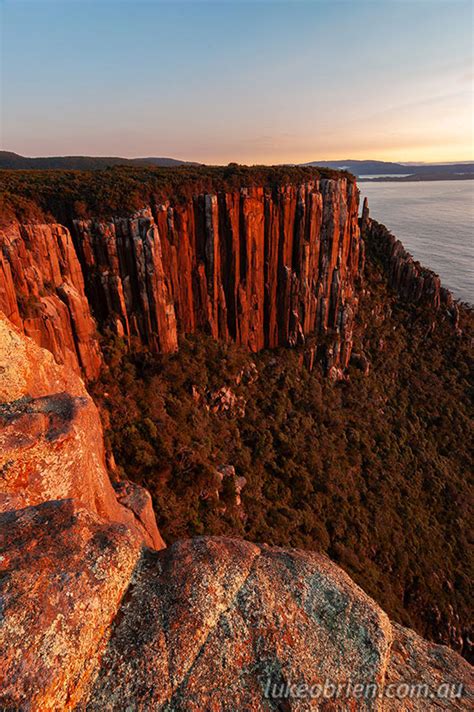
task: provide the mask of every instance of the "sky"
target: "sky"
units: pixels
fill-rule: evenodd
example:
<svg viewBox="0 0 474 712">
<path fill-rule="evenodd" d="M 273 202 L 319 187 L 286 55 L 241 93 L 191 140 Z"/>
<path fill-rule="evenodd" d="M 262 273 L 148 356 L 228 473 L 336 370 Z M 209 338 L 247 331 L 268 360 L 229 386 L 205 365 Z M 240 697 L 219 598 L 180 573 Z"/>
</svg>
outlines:
<svg viewBox="0 0 474 712">
<path fill-rule="evenodd" d="M 473 0 L 252 0 L 184 0 L 0 0 L 1 44 L 1 148 L 30 156 L 71 155 L 167 156 L 208 163 L 290 163 L 348 158 L 430 162 L 473 160 Z"/>
</svg>

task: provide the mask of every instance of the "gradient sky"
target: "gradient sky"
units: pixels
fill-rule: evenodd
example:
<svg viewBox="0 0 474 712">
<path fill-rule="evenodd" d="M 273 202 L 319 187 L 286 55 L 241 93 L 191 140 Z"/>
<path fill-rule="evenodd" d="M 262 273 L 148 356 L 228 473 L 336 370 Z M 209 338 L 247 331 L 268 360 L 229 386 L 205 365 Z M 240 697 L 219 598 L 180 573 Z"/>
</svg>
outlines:
<svg viewBox="0 0 474 712">
<path fill-rule="evenodd" d="M 348 158 L 418 161 L 473 160 L 473 0 L 349 0 L 287 0 L 221 1 L 41 0 L 0 0 L 2 32 L 1 148 L 32 156 L 67 154 L 139 156 L 169 156 L 211 163 L 273 163 Z"/>
</svg>

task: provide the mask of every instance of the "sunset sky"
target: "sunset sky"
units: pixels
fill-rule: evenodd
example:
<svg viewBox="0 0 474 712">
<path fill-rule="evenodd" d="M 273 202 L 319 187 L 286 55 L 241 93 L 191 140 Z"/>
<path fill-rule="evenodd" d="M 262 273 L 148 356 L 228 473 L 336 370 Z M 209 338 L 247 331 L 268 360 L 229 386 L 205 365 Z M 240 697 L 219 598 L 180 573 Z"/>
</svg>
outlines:
<svg viewBox="0 0 474 712">
<path fill-rule="evenodd" d="M 352 0 L 348 2 L 316 0 L 193 1 L 65 0 L 0 0 L 2 29 L 1 148 L 32 156 L 67 154 L 139 156 L 168 156 L 210 163 L 275 163 L 347 158 L 371 158 L 407 161 L 452 161 L 473 159 L 473 3 L 469 0 Z"/>
</svg>

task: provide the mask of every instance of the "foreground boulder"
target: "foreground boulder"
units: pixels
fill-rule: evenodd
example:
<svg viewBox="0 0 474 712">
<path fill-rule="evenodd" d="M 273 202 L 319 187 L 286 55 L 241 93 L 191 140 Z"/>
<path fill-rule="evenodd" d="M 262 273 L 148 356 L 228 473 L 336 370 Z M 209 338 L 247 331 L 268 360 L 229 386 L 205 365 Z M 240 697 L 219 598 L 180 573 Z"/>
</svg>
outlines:
<svg viewBox="0 0 474 712">
<path fill-rule="evenodd" d="M 390 623 L 383 611 L 328 559 L 320 554 L 260 546 L 240 540 L 206 537 L 179 542 L 159 552 L 141 551 L 124 525 L 102 525 L 97 518 L 67 502 L 52 502 L 1 516 L 5 532 L 4 574 L 0 586 L 4 606 L 0 632 L 0 654 L 3 660 L 0 699 L 0 709 L 117 711 L 288 710 L 468 710 L 471 667 L 451 649 L 428 643 L 412 632 Z"/>
<path fill-rule="evenodd" d="M 468 709 L 465 687 L 471 673 L 469 664 L 448 648 L 429 644 L 414 633 L 391 624 L 384 612 L 340 569 L 320 554 L 260 546 L 243 541 L 209 537 L 180 542 L 157 554 L 147 553 L 141 560 L 121 608 L 95 682 L 81 706 L 88 710 L 285 710 L 389 710 Z M 413 699 L 406 699 L 406 686 L 425 685 Z"/>
</svg>

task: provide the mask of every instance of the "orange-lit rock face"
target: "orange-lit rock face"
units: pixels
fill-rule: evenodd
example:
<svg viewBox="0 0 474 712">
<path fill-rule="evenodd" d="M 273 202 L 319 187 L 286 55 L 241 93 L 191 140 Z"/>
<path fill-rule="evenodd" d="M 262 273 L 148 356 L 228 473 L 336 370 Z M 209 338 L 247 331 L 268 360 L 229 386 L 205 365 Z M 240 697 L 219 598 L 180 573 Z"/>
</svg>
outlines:
<svg viewBox="0 0 474 712">
<path fill-rule="evenodd" d="M 99 414 L 80 377 L 71 369 L 57 364 L 50 353 L 22 335 L 0 312 L 0 471 L 2 476 L 0 492 L 0 511 L 17 509 L 51 500 L 72 499 L 104 519 L 129 525 L 148 545 L 160 548 L 163 544 L 155 525 L 150 521 L 151 504 L 136 494 L 130 493 L 128 498 L 120 503 L 110 481 L 105 467 L 102 429 Z"/>
<path fill-rule="evenodd" d="M 324 344 L 320 350 L 311 345 L 313 356 L 322 357 L 328 374 L 337 378 L 350 361 L 364 259 L 364 247 L 358 224 L 358 189 L 343 177 L 269 189 L 254 187 L 216 194 L 201 194 L 180 205 L 154 205 L 129 218 L 112 218 L 108 221 L 78 220 L 71 225 L 72 235 L 63 225 L 12 225 L 0 233 L 0 309 L 25 333 L 53 353 L 57 360 L 90 379 L 97 378 L 102 362 L 95 329 L 109 327 L 129 341 L 133 336 L 158 353 L 177 350 L 179 335 L 203 330 L 217 338 L 234 341 L 254 351 L 280 345 L 294 346 L 310 335 Z M 442 288 L 438 276 L 420 266 L 383 226 L 370 219 L 367 203 L 361 221 L 362 231 L 385 268 L 389 282 L 404 300 L 451 308 L 456 322 L 456 308 L 448 291 Z"/>
<path fill-rule="evenodd" d="M 78 220 L 71 225 L 72 235 L 61 225 L 14 225 L 0 235 L 3 256 L 0 262 L 0 308 L 29 335 L 52 352 L 58 361 L 80 369 L 88 379 L 97 377 L 100 360 L 91 312 L 100 328 L 110 327 L 125 338 L 137 337 L 155 351 L 170 352 L 178 347 L 178 335 L 203 330 L 219 339 L 231 339 L 255 352 L 265 347 L 300 344 L 308 334 L 331 334 L 333 346 L 327 366 L 347 366 L 352 344 L 353 321 L 357 308 L 357 288 L 362 266 L 358 220 L 358 192 L 355 185 L 343 178 L 316 181 L 301 185 L 286 185 L 272 190 L 257 186 L 224 193 L 199 195 L 178 206 L 167 204 L 144 209 L 131 218 L 112 218 L 108 221 Z"/>
<path fill-rule="evenodd" d="M 98 376 L 101 361 L 101 356 L 95 333 L 95 325 L 84 290 L 83 275 L 69 231 L 61 225 L 51 224 L 47 225 L 12 225 L 6 230 L 0 232 L 0 310 L 38 344 L 52 352 L 59 363 L 63 363 L 77 372 L 82 372 L 89 380 Z"/>
<path fill-rule="evenodd" d="M 300 186 L 285 186 L 273 191 L 258 187 L 214 195 L 199 195 L 178 208 L 165 205 L 143 211 L 139 216 L 127 220 L 115 219 L 108 223 L 93 221 L 76 221 L 74 227 L 78 252 L 83 265 L 90 302 L 99 322 L 119 323 L 120 333 L 138 336 L 149 345 L 163 351 L 174 350 L 177 345 L 177 333 L 190 333 L 201 327 L 217 338 L 232 339 L 254 351 L 280 344 L 293 345 L 311 333 L 334 332 L 338 353 L 346 365 L 350 349 L 353 316 L 357 305 L 356 284 L 360 275 L 360 240 L 357 220 L 358 192 L 353 184 L 342 179 L 321 181 Z M 143 247 L 152 241 L 153 249 Z"/>
</svg>

